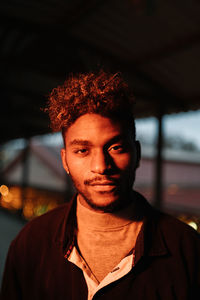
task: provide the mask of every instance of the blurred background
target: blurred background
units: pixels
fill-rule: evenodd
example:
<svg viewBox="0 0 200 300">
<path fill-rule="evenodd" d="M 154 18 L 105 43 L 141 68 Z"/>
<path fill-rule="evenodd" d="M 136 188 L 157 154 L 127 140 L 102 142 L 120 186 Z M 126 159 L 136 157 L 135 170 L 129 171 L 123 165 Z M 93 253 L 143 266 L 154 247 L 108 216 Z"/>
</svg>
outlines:
<svg viewBox="0 0 200 300">
<path fill-rule="evenodd" d="M 48 119 L 42 109 L 45 105 L 47 96 L 51 89 L 64 82 L 69 73 L 83 72 L 103 68 L 113 72 L 121 71 L 136 96 L 136 117 L 137 137 L 142 143 L 142 161 L 137 173 L 135 189 L 144 194 L 152 205 L 184 221 L 200 232 L 200 17 L 200 2 L 196 0 L 105 0 L 64 0 L 29 0 L 2 0 L 0 4 L 0 73 L 1 77 L 0 128 L 0 282 L 2 275 L 9 244 L 26 222 L 69 200 L 74 191 L 71 183 L 61 166 L 60 153 L 62 142 L 60 134 L 51 134 Z"/>
</svg>

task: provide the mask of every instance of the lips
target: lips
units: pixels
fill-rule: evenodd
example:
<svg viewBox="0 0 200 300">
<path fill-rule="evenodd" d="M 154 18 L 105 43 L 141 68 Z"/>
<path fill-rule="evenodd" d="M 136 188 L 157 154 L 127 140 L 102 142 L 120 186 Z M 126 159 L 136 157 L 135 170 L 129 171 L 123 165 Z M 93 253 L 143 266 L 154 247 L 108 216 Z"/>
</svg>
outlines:
<svg viewBox="0 0 200 300">
<path fill-rule="evenodd" d="M 116 186 L 116 182 L 110 181 L 101 181 L 99 182 L 94 182 L 89 185 L 93 186 Z"/>
<path fill-rule="evenodd" d="M 111 193 L 116 190 L 117 185 L 116 182 L 110 181 L 101 181 L 99 182 L 94 182 L 90 184 L 91 187 L 94 191 L 102 193 Z"/>
</svg>

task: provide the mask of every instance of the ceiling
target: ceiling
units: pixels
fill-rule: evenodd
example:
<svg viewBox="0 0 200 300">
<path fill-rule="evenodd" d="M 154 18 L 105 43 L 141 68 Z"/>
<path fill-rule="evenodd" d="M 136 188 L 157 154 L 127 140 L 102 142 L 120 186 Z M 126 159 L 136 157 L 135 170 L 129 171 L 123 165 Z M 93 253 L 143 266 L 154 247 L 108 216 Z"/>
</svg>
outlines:
<svg viewBox="0 0 200 300">
<path fill-rule="evenodd" d="M 103 67 L 112 71 L 121 71 L 133 89 L 137 98 L 136 113 L 138 117 L 156 115 L 160 113 L 168 113 L 200 109 L 200 2 L 196 0 L 106 0 L 44 0 L 1 0 L 0 7 L 0 54 L 1 94 L 0 143 L 19 137 L 27 137 L 48 132 L 48 119 L 41 109 L 45 105 L 46 97 L 52 88 L 63 82 L 68 73 L 91 70 Z"/>
</svg>

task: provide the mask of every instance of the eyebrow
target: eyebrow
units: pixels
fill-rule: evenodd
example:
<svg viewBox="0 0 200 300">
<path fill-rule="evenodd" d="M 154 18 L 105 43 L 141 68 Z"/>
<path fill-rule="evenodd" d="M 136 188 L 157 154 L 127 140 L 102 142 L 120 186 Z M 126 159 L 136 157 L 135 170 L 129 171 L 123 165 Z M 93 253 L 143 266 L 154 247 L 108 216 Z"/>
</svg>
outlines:
<svg viewBox="0 0 200 300">
<path fill-rule="evenodd" d="M 92 142 L 91 142 L 87 140 L 77 139 L 72 140 L 69 144 L 69 146 L 91 146 L 93 145 Z M 108 141 L 105 145 L 106 147 L 106 145 L 110 145 L 114 143 L 124 139 L 124 135 L 120 134 L 115 136 L 109 140 Z"/>
<path fill-rule="evenodd" d="M 86 146 L 90 146 L 93 144 L 87 140 L 75 139 L 73 140 L 69 143 L 69 146 L 79 145 Z"/>
</svg>

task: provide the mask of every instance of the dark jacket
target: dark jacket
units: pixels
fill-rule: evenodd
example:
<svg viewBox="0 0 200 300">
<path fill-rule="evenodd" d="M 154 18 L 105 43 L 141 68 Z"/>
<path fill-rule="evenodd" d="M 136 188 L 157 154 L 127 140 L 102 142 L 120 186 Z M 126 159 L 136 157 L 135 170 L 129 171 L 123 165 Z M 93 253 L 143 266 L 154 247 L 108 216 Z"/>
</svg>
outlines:
<svg viewBox="0 0 200 300">
<path fill-rule="evenodd" d="M 146 217 L 146 220 L 136 242 L 135 259 L 135 264 L 132 270 L 122 278 L 98 291 L 93 299 L 153 300 L 172 300 L 200 299 L 200 241 L 198 233 L 188 226 L 172 217 L 154 210 L 141 195 L 135 192 L 135 197 Z M 7 299 L 33 300 L 46 299 L 67 300 L 74 299 L 78 300 L 87 299 L 87 288 L 82 271 L 76 266 L 64 257 L 73 241 L 73 234 L 76 223 L 75 213 L 76 207 L 76 201 L 72 200 L 69 204 L 65 204 L 30 222 L 23 228 L 21 232 L 12 243 L 9 250 L 2 286 L 2 300 Z"/>
</svg>

